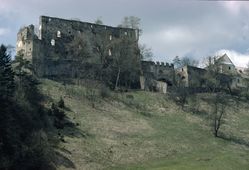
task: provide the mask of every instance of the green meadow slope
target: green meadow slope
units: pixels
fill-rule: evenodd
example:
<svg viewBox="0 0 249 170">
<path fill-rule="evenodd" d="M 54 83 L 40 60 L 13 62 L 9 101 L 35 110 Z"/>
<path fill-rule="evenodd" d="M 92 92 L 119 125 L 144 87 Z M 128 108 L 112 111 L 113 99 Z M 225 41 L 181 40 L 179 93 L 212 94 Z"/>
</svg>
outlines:
<svg viewBox="0 0 249 170">
<path fill-rule="evenodd" d="M 211 108 L 205 99 L 209 96 L 205 94 L 198 95 L 198 99 L 201 103 L 199 109 L 201 112 L 195 114 L 189 111 L 184 111 L 171 100 L 169 96 L 150 92 L 138 91 L 123 93 L 106 92 L 109 96 L 102 98 L 97 91 L 94 102 L 94 108 L 86 93 L 86 89 L 82 86 L 66 85 L 50 80 L 42 80 L 40 87 L 42 92 L 47 98 L 44 105 L 49 108 L 52 102 L 57 102 L 62 97 L 66 106 L 65 111 L 68 122 L 64 129 L 54 130 L 50 133 L 58 134 L 58 138 L 64 138 L 55 148 L 62 156 L 56 161 L 62 163 L 57 169 L 78 169 L 82 170 L 97 169 L 142 169 L 169 170 L 249 170 L 249 104 L 242 102 L 237 105 L 235 102 L 228 107 L 225 117 L 225 124 L 221 128 L 221 132 L 232 138 L 228 139 L 214 138 L 211 129 L 211 122 L 208 114 Z M 197 105 L 191 99 L 186 108 Z"/>
</svg>

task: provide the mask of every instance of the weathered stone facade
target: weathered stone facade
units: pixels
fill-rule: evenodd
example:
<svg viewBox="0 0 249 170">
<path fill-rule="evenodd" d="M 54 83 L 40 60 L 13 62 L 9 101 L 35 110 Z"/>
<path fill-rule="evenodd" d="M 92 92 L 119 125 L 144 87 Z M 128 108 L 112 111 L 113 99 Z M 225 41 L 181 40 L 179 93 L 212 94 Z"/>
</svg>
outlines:
<svg viewBox="0 0 249 170">
<path fill-rule="evenodd" d="M 214 59 L 213 63 L 219 68 L 219 72 L 225 74 L 232 75 L 236 75 L 237 73 L 236 68 L 232 61 L 231 60 L 227 55 L 228 54 L 224 54 L 224 55 L 217 58 L 214 58 Z"/>
<path fill-rule="evenodd" d="M 217 57 L 212 60 L 210 58 L 210 64 L 213 64 L 218 71 L 217 73 L 218 75 L 217 77 L 219 82 L 222 87 L 223 85 L 226 89 L 228 85 L 230 89 L 239 89 L 248 87 L 249 83 L 249 77 L 244 73 L 243 69 L 239 68 L 236 67 L 227 55 L 228 54 L 225 54 L 222 56 Z M 194 88 L 205 88 L 205 75 L 207 72 L 206 68 L 201 68 L 190 66 L 185 66 L 175 70 L 176 74 L 176 85 L 185 87 Z"/>
<path fill-rule="evenodd" d="M 141 64 L 142 73 L 140 79 L 140 81 L 142 89 L 155 91 L 159 91 L 165 93 L 166 93 L 168 85 L 169 86 L 170 86 L 174 85 L 175 81 L 175 73 L 173 64 L 166 63 L 160 62 L 162 63 L 156 62 L 156 63 L 152 61 L 142 61 Z"/>
<path fill-rule="evenodd" d="M 203 87 L 205 86 L 204 82 L 205 84 L 204 76 L 206 72 L 206 70 L 201 68 L 190 66 L 186 66 L 176 69 L 176 83 L 178 86 L 189 87 L 198 88 Z"/>
<path fill-rule="evenodd" d="M 84 79 L 86 73 L 92 75 L 101 74 L 101 70 L 96 68 L 104 66 L 107 61 L 112 61 L 116 56 L 116 51 L 132 55 L 132 62 L 140 63 L 140 55 L 138 47 L 139 32 L 135 29 L 113 27 L 78 21 L 62 19 L 53 17 L 41 16 L 40 20 L 38 33 L 35 33 L 35 27 L 32 25 L 20 29 L 17 36 L 17 54 L 21 54 L 27 59 L 31 61 L 34 66 L 35 74 L 40 77 L 70 79 Z M 147 61 L 141 61 L 141 64 L 136 65 L 141 69 L 140 84 L 142 89 L 154 91 L 160 91 L 166 94 L 167 87 L 176 85 L 180 86 L 196 88 L 201 88 L 205 86 L 205 76 L 206 70 L 201 68 L 186 66 L 175 70 L 172 64 Z M 235 66 L 226 54 L 211 61 L 218 67 L 221 76 L 231 80 L 230 84 L 231 88 L 241 88 L 248 87 L 249 78 L 244 73 L 241 69 L 236 68 Z M 84 48 L 87 49 L 84 54 L 77 55 L 74 51 L 79 51 Z M 127 40 L 128 44 L 121 47 L 119 43 L 122 40 Z"/>
<path fill-rule="evenodd" d="M 239 89 L 248 87 L 249 83 L 249 78 L 246 73 L 245 73 L 243 68 L 239 68 L 234 65 L 234 64 L 228 56 L 229 55 L 225 54 L 219 57 L 214 59 L 214 64 L 219 68 L 219 72 L 222 74 L 226 75 L 224 76 L 229 76 L 229 77 L 231 80 L 230 87 L 233 89 Z"/>
<path fill-rule="evenodd" d="M 128 39 L 130 43 L 130 48 L 138 49 L 138 40 L 139 36 L 138 30 L 126 28 L 113 27 L 78 21 L 62 19 L 52 17 L 40 16 L 39 31 L 38 35 L 35 34 L 34 26 L 31 25 L 20 30 L 17 36 L 17 53 L 21 54 L 29 60 L 31 60 L 34 66 L 35 72 L 39 77 L 60 77 L 69 78 L 82 77 L 84 69 L 89 66 L 88 63 L 95 65 L 101 64 L 104 59 L 111 59 L 115 47 L 111 46 L 120 39 Z M 71 51 L 78 48 L 79 49 L 84 48 L 79 45 L 72 47 L 72 43 L 77 37 L 81 37 L 88 48 L 90 49 L 91 57 L 86 60 L 71 54 L 73 53 Z M 139 53 L 134 53 L 134 58 L 140 59 Z"/>
</svg>

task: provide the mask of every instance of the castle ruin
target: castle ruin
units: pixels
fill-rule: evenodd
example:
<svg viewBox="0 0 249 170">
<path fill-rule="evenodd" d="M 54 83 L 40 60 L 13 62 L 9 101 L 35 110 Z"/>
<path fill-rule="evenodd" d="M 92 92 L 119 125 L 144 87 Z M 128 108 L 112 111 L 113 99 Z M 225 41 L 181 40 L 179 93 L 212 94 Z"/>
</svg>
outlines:
<svg viewBox="0 0 249 170">
<path fill-rule="evenodd" d="M 73 20 L 69 20 L 45 16 L 41 16 L 40 18 L 38 34 L 35 34 L 35 29 L 33 25 L 20 29 L 17 36 L 17 45 L 16 50 L 18 55 L 22 55 L 27 59 L 31 61 L 34 67 L 35 74 L 40 77 L 54 78 L 58 77 L 69 78 L 80 78 L 84 75 L 85 67 L 89 66 L 89 63 L 97 67 L 98 65 L 111 60 L 115 51 L 115 46 L 114 42 L 118 42 L 122 39 L 129 41 L 129 48 L 138 51 L 138 45 L 139 33 L 136 29 L 113 27 L 84 22 Z M 75 51 L 79 51 L 84 48 L 87 49 L 83 58 L 76 54 Z M 138 61 L 140 58 L 139 53 L 134 51 L 133 55 Z"/>
<path fill-rule="evenodd" d="M 38 30 L 32 25 L 20 29 L 17 36 L 17 46 L 16 48 L 17 54 L 32 62 L 34 69 L 34 73 L 39 77 L 43 77 L 55 79 L 81 79 L 88 78 L 89 74 L 93 80 L 102 73 L 106 64 L 112 63 L 119 53 L 123 53 L 132 56 L 130 62 L 140 63 L 137 66 L 140 71 L 140 84 L 141 89 L 161 92 L 166 93 L 168 86 L 181 86 L 195 88 L 205 88 L 205 76 L 206 70 L 201 68 L 189 66 L 184 66 L 175 70 L 172 64 L 147 61 L 140 61 L 141 57 L 138 47 L 139 31 L 135 29 L 114 27 L 73 20 L 69 20 L 45 16 L 41 16 Z M 212 63 L 218 66 L 221 78 L 229 80 L 231 88 L 244 88 L 248 86 L 248 78 L 241 69 L 237 69 L 226 54 L 215 59 Z M 120 42 L 126 41 L 122 47 Z M 139 81 L 139 76 L 136 80 Z"/>
</svg>

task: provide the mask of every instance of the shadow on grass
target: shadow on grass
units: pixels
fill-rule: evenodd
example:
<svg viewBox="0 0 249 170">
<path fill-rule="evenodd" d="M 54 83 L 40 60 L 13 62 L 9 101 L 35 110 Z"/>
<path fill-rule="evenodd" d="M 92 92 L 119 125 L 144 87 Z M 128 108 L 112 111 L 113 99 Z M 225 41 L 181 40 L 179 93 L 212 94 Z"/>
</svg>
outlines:
<svg viewBox="0 0 249 170">
<path fill-rule="evenodd" d="M 80 126 L 80 124 L 79 123 L 75 123 L 71 121 L 69 117 L 66 117 L 63 123 L 64 125 L 63 129 L 60 129 L 60 130 L 62 134 L 62 135 L 73 138 L 84 138 L 92 136 L 91 134 L 90 134 L 86 131 L 81 130 L 78 126 Z"/>
<path fill-rule="evenodd" d="M 56 141 L 54 146 L 53 147 L 54 156 L 54 161 L 53 161 L 57 167 L 61 166 L 66 168 L 75 169 L 76 169 L 76 167 L 74 163 L 70 158 L 73 153 L 69 150 L 64 147 L 63 144 L 64 143 L 68 143 L 67 138 L 67 137 L 72 138 L 86 138 L 92 136 L 87 132 L 82 130 L 77 126 L 81 126 L 80 125 L 71 121 L 69 117 L 66 116 L 63 121 L 62 124 L 63 124 L 63 128 L 59 128 L 53 127 L 54 129 L 52 136 L 55 140 Z"/>
<path fill-rule="evenodd" d="M 196 107 L 187 106 L 189 107 L 185 107 L 184 106 L 183 111 L 192 113 L 193 114 L 198 116 L 207 117 L 209 114 L 207 111 L 202 109 L 202 110 L 194 108 Z"/>
<path fill-rule="evenodd" d="M 61 153 L 57 151 L 55 151 L 56 158 L 55 163 L 57 166 L 63 166 L 67 168 L 77 169 L 76 168 L 76 167 L 72 161 L 64 155 Z"/>
<path fill-rule="evenodd" d="M 141 111 L 139 112 L 142 116 L 150 118 L 154 115 L 152 113 L 145 111 Z"/>
<path fill-rule="evenodd" d="M 64 147 L 63 143 L 67 143 L 70 142 L 66 139 L 71 138 L 80 138 L 84 139 L 88 137 L 89 137 L 93 136 L 87 132 L 81 129 L 80 128 L 80 123 L 78 123 L 65 114 L 65 110 L 66 111 L 70 112 L 72 110 L 68 107 L 63 107 L 65 108 L 60 108 L 61 110 L 65 115 L 61 118 L 55 115 L 56 114 L 51 114 L 51 108 L 45 109 L 48 113 L 50 121 L 52 125 L 51 133 L 51 137 L 54 142 L 53 148 L 52 148 L 54 155 L 53 161 L 57 168 L 58 167 L 63 167 L 72 169 L 76 169 L 76 167 L 74 163 L 71 158 L 72 152 L 66 148 Z M 55 102 L 49 97 L 46 98 L 52 101 L 50 102 Z M 49 113 L 50 110 L 50 115 Z"/>
<path fill-rule="evenodd" d="M 221 134 L 217 137 L 223 139 L 224 140 L 232 142 L 236 144 L 242 145 L 248 147 L 249 147 L 249 142 L 243 139 L 239 138 L 235 136 L 228 136 L 223 133 L 219 133 Z"/>
<path fill-rule="evenodd" d="M 65 106 L 63 109 L 66 111 L 72 112 L 70 111 L 72 111 L 69 107 Z"/>
</svg>

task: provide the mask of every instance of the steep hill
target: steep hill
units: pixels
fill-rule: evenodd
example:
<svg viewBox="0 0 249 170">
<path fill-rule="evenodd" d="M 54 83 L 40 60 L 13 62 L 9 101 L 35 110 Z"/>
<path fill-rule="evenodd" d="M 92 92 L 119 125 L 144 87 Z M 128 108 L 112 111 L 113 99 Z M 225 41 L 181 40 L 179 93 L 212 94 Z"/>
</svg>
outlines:
<svg viewBox="0 0 249 170">
<path fill-rule="evenodd" d="M 215 138 L 212 133 L 211 123 L 209 114 L 211 107 L 206 99 L 211 96 L 204 94 L 199 94 L 197 100 L 202 102 L 198 105 L 194 99 L 190 99 L 186 108 L 187 111 L 183 111 L 169 96 L 150 92 L 138 91 L 123 93 L 117 93 L 111 92 L 104 88 L 100 92 L 80 86 L 70 85 L 66 85 L 50 80 L 41 80 L 40 89 L 45 96 L 49 96 L 44 104 L 47 108 L 51 107 L 52 102 L 58 102 L 61 96 L 65 103 L 65 111 L 67 120 L 63 129 L 58 129 L 51 133 L 57 134 L 61 141 L 56 149 L 62 156 L 56 161 L 62 163 L 57 169 L 78 169 L 82 170 L 97 169 L 161 169 L 178 170 L 182 169 L 223 170 L 234 170 L 236 169 L 245 170 L 249 168 L 249 119 L 248 104 L 244 102 L 236 103 L 231 98 L 231 105 L 226 109 L 225 122 L 220 131 L 230 139 Z M 190 107 L 198 107 L 199 112 L 192 113 Z"/>
</svg>

